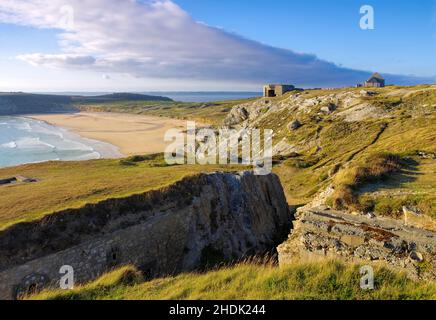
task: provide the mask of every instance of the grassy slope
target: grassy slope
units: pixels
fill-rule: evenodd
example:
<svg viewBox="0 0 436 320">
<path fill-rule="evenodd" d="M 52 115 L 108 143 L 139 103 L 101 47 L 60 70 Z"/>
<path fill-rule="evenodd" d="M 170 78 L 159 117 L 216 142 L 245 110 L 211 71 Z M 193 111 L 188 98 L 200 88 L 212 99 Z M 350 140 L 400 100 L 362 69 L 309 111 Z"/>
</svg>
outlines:
<svg viewBox="0 0 436 320">
<path fill-rule="evenodd" d="M 315 193 L 332 182 L 329 172 L 336 166 L 342 164 L 352 168 L 365 162 L 369 156 L 387 151 L 412 157 L 418 163 L 413 170 L 404 170 L 393 175 L 388 179 L 373 185 L 374 190 L 366 189 L 363 193 L 386 202 L 383 190 L 418 194 L 434 203 L 436 191 L 434 159 L 423 160 L 416 156 L 415 150 L 435 152 L 435 136 L 436 128 L 434 116 L 435 93 L 413 94 L 401 98 L 389 94 L 396 89 L 399 95 L 405 88 L 377 89 L 382 94 L 369 98 L 370 102 L 388 111 L 391 117 L 350 123 L 335 119 L 332 115 L 316 116 L 317 111 L 299 116 L 305 126 L 290 134 L 285 125 L 296 116 L 289 110 L 283 110 L 268 117 L 261 123 L 261 127 L 275 129 L 277 142 L 285 136 L 289 143 L 309 146 L 299 157 L 286 159 L 274 169 L 280 176 L 291 204 L 300 204 L 310 201 Z M 358 286 L 360 275 L 356 266 L 346 266 L 332 262 L 323 264 L 297 265 L 281 268 L 244 264 L 202 274 L 188 274 L 145 282 L 130 268 L 122 269 L 106 275 L 95 282 L 68 292 L 46 292 L 33 298 L 82 299 L 318 299 L 436 299 L 436 288 L 434 283 L 413 283 L 403 276 L 384 269 L 376 269 L 376 291 L 362 292 Z M 28 165 L 0 170 L 0 178 L 18 174 L 41 179 L 39 183 L 1 187 L 0 200 L 0 228 L 17 221 L 32 219 L 61 208 L 78 206 L 108 197 L 121 196 L 163 186 L 188 174 L 205 170 L 205 167 L 156 167 L 147 161 L 133 166 L 120 165 L 119 161 L 111 160 L 98 161 Z M 121 105 L 91 106 L 98 111 L 132 112 L 165 116 L 187 117 L 215 124 L 223 119 L 230 106 L 236 102 L 230 102 L 210 108 L 188 105 L 162 105 L 156 108 L 130 104 Z M 307 93 L 308 97 L 332 93 L 328 91 L 313 90 Z M 318 133 L 321 150 L 315 150 L 313 142 Z M 355 89 L 342 89 L 337 92 Z"/>
<path fill-rule="evenodd" d="M 349 123 L 334 118 L 335 114 L 319 116 L 316 107 L 311 113 L 298 115 L 288 110 L 283 110 L 264 119 L 261 123 L 261 127 L 267 128 L 277 123 L 277 118 L 287 118 L 283 125 L 276 128 L 278 141 L 285 137 L 290 144 L 310 145 L 298 158 L 285 160 L 274 170 L 281 176 L 289 202 L 296 205 L 308 202 L 315 193 L 332 182 L 329 174 L 335 166 L 344 165 L 353 167 L 363 162 L 372 155 L 382 152 L 390 152 L 412 157 L 417 163 L 414 173 L 403 171 L 395 175 L 391 175 L 392 183 L 385 181 L 385 188 L 400 190 L 404 188 L 407 192 L 421 194 L 426 202 L 435 203 L 436 183 L 434 172 L 434 160 L 423 160 L 416 156 L 416 150 L 431 152 L 435 152 L 436 126 L 434 107 L 436 100 L 436 89 L 430 92 L 409 94 L 400 98 L 392 94 L 395 88 L 378 89 L 380 95 L 365 99 L 388 113 L 388 117 L 381 119 L 368 119 L 363 121 Z M 286 128 L 287 123 L 297 116 L 305 125 L 291 134 Z M 319 129 L 319 139 L 318 144 L 323 148 L 318 152 L 313 144 Z M 312 91 L 309 95 L 325 94 L 326 92 Z M 427 213 L 434 213 L 434 205 Z M 378 136 L 386 124 L 384 131 Z M 406 179 L 406 174 L 411 179 Z"/>
<path fill-rule="evenodd" d="M 254 101 L 254 99 L 246 99 L 242 100 L 225 101 L 209 103 L 195 103 L 173 102 L 139 101 L 125 101 L 106 103 L 81 103 L 76 105 L 80 110 L 96 112 L 114 112 L 138 114 L 160 116 L 180 119 L 185 120 L 185 119 L 194 120 L 203 123 L 214 125 L 219 125 L 223 121 L 227 114 L 234 105 L 247 102 Z"/>
<path fill-rule="evenodd" d="M 365 99 L 389 111 L 390 117 L 349 123 L 334 118 L 335 114 L 319 116 L 317 108 L 307 114 L 298 114 L 288 109 L 272 114 L 260 123 L 260 127 L 275 129 L 277 142 L 285 136 L 289 143 L 310 146 L 297 158 L 287 159 L 273 169 L 280 176 L 290 203 L 294 205 L 306 203 L 311 200 L 315 193 L 332 182 L 329 172 L 338 164 L 356 166 L 372 154 L 387 151 L 411 156 L 416 149 L 435 153 L 435 140 L 436 124 L 433 106 L 436 100 L 436 90 L 426 93 L 413 93 L 399 99 L 394 93 L 426 87 L 398 88 L 377 89 L 382 94 Z M 194 167 L 190 166 L 170 167 L 155 167 L 146 162 L 133 166 L 123 166 L 116 160 L 99 160 L 84 162 L 57 162 L 27 165 L 14 168 L 0 169 L 0 178 L 18 175 L 40 179 L 38 183 L 6 186 L 0 186 L 0 229 L 17 222 L 31 220 L 64 208 L 81 206 L 88 202 L 94 202 L 110 197 L 119 197 L 156 188 L 173 182 L 188 174 L 217 168 Z M 426 213 L 434 212 L 436 185 L 434 160 L 424 160 L 414 157 L 418 164 L 413 171 L 399 173 L 391 176 L 391 181 L 385 181 L 367 196 L 378 198 L 380 203 L 392 202 L 399 197 L 387 196 L 380 191 L 396 191 L 419 196 L 419 200 L 431 204 Z M 162 103 L 161 107 L 153 111 L 143 107 L 142 102 L 136 107 L 130 102 L 125 106 L 108 104 L 97 106 L 100 111 L 121 109 L 125 111 L 159 115 L 171 114 L 178 116 L 186 111 L 185 117 L 202 117 L 215 118 L 215 112 L 220 113 L 219 120 L 225 114 L 224 110 L 241 101 L 233 101 L 202 108 L 191 104 Z M 336 91 L 315 90 L 305 93 L 308 98 L 326 94 L 357 90 L 358 89 L 341 89 Z M 286 125 L 297 116 L 304 124 L 301 128 L 291 133 L 286 129 Z M 317 151 L 313 144 L 318 131 L 321 150 Z M 388 125 L 375 144 L 371 144 L 380 132 L 382 125 Z M 274 98 L 278 102 L 288 97 Z M 352 163 L 346 163 L 354 155 Z"/>
<path fill-rule="evenodd" d="M 110 197 L 121 197 L 162 187 L 170 184 L 186 176 L 205 171 L 220 171 L 236 169 L 241 171 L 242 167 L 198 166 L 165 166 L 162 159 L 143 161 L 132 165 L 125 165 L 121 160 L 95 160 L 83 162 L 52 162 L 24 165 L 16 167 L 0 169 L 0 179 L 17 175 L 39 179 L 34 183 L 0 186 L 0 230 L 18 222 L 34 220 L 58 210 L 80 207 L 88 203 L 94 203 Z"/>
<path fill-rule="evenodd" d="M 378 214 L 395 216 L 401 213 L 403 205 L 410 205 L 417 206 L 423 212 L 436 219 L 436 185 L 435 181 L 436 171 L 436 161 L 429 159 L 424 159 L 419 161 L 419 166 L 415 167 L 409 167 L 402 169 L 401 173 L 391 175 L 389 179 L 383 180 L 376 184 L 369 185 L 361 191 L 360 198 L 360 202 L 364 203 L 370 201 L 374 201 L 376 205 L 375 210 Z"/>
<path fill-rule="evenodd" d="M 375 290 L 366 291 L 360 288 L 360 280 L 359 265 L 345 265 L 338 262 L 328 261 L 328 262 L 309 264 L 297 264 L 279 268 L 271 265 L 260 265 L 245 263 L 212 271 L 202 274 L 192 273 L 144 282 L 138 272 L 132 267 L 125 267 L 107 274 L 90 284 L 78 287 L 70 291 L 46 291 L 29 298 L 34 299 L 92 300 L 97 299 L 171 299 L 175 300 L 220 299 L 226 300 L 243 299 L 299 299 L 427 299 L 436 299 L 436 282 L 412 282 L 403 275 L 379 267 L 375 267 Z"/>
</svg>

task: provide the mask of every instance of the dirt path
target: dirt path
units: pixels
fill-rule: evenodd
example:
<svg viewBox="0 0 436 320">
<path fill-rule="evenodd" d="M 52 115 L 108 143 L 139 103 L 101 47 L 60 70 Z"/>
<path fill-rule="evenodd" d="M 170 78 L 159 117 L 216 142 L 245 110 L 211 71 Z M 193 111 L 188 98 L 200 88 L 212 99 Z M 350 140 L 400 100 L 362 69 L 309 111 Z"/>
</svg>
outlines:
<svg viewBox="0 0 436 320">
<path fill-rule="evenodd" d="M 365 146 L 351 154 L 349 158 L 345 161 L 348 163 L 352 161 L 357 155 L 364 151 L 368 148 L 373 145 L 379 140 L 381 136 L 385 131 L 388 127 L 388 123 L 384 123 L 381 127 L 379 132 L 378 132 L 376 136 L 371 143 Z"/>
</svg>

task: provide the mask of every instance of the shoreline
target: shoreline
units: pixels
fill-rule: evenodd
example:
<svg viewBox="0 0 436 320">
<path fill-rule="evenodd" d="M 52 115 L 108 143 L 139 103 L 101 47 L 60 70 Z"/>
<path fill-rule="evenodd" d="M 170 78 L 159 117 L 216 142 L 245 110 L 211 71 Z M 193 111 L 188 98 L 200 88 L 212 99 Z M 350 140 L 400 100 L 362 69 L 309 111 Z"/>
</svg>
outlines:
<svg viewBox="0 0 436 320">
<path fill-rule="evenodd" d="M 168 144 L 164 140 L 164 136 L 166 131 L 173 128 L 185 129 L 187 121 L 169 118 L 152 116 L 117 113 L 79 112 L 77 113 L 66 113 L 27 115 L 25 116 L 31 119 L 45 122 L 50 125 L 62 128 L 73 134 L 76 134 L 82 138 L 92 142 L 108 144 L 117 148 L 120 155 L 118 158 L 141 154 L 148 154 L 164 152 Z"/>
<path fill-rule="evenodd" d="M 19 116 L 1 116 L 0 119 L 0 125 L 4 125 L 7 127 L 0 127 L 0 132 L 2 135 L 0 141 L 0 168 L 14 167 L 20 165 L 41 163 L 49 161 L 82 161 L 96 159 L 115 159 L 124 157 L 117 146 L 104 142 L 84 137 L 66 128 L 53 125 L 45 121 L 36 119 L 26 116 L 21 115 Z"/>
<path fill-rule="evenodd" d="M 103 141 L 89 138 L 81 135 L 73 130 L 66 127 L 60 126 L 41 119 L 37 119 L 37 115 L 27 115 L 22 117 L 36 121 L 39 121 L 51 126 L 55 127 L 62 131 L 63 137 L 69 140 L 78 141 L 82 142 L 82 141 L 86 142 L 86 145 L 92 148 L 93 151 L 99 154 L 99 157 L 96 159 L 116 159 L 126 157 L 121 152 L 119 147 L 113 144 Z"/>
</svg>

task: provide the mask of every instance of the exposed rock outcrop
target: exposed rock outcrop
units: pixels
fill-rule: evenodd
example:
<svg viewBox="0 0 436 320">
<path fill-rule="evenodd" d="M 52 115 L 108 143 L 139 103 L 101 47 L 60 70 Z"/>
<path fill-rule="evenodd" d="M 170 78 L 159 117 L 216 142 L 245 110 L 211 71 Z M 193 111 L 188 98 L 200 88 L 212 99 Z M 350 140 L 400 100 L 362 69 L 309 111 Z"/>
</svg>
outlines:
<svg viewBox="0 0 436 320">
<path fill-rule="evenodd" d="M 343 212 L 314 207 L 300 210 L 298 220 L 293 223 L 295 227 L 286 241 L 278 247 L 279 261 L 281 265 L 299 261 L 311 261 L 328 258 L 340 259 L 347 262 L 372 263 L 376 262 L 401 271 L 406 271 L 410 278 L 436 279 L 436 233 L 407 226 L 402 221 L 386 218 L 379 218 L 360 215 L 353 215 Z"/>
<path fill-rule="evenodd" d="M 245 107 L 243 106 L 239 106 L 237 107 L 232 109 L 229 114 L 224 121 L 225 126 L 232 126 L 240 123 L 248 119 L 249 117 L 249 113 Z"/>
<path fill-rule="evenodd" d="M 302 125 L 299 120 L 296 119 L 296 120 L 291 121 L 288 125 L 288 130 L 290 131 L 294 131 L 300 128 Z"/>
<path fill-rule="evenodd" d="M 132 263 L 150 277 L 192 270 L 203 266 L 272 250 L 287 237 L 292 219 L 279 179 L 276 175 L 257 176 L 250 172 L 236 173 L 202 174 L 187 178 L 164 189 L 119 199 L 111 199 L 77 209 L 54 213 L 38 221 L 16 225 L 0 233 L 0 299 L 16 297 L 37 286 L 58 286 L 60 277 L 59 270 L 62 265 L 73 266 L 76 283 L 89 281 L 114 267 Z"/>
<path fill-rule="evenodd" d="M 414 207 L 407 206 L 403 206 L 403 210 L 404 220 L 405 225 L 414 227 L 428 230 L 436 232 L 436 220 L 429 216 L 422 214 L 418 208 Z"/>
</svg>

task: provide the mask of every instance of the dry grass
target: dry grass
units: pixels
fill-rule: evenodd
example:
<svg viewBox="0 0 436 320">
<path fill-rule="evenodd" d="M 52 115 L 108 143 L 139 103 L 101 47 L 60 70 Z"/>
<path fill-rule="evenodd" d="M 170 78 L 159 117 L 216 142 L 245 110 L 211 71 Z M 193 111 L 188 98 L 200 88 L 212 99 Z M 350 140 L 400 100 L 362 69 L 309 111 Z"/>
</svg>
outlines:
<svg viewBox="0 0 436 320">
<path fill-rule="evenodd" d="M 375 290 L 366 291 L 360 288 L 360 269 L 358 265 L 345 265 L 339 262 L 328 261 L 320 263 L 305 264 L 301 263 L 282 267 L 278 267 L 271 264 L 266 265 L 250 263 L 244 263 L 215 270 L 204 273 L 191 273 L 144 282 L 140 274 L 132 267 L 125 267 L 105 275 L 96 281 L 69 291 L 45 291 L 29 299 L 84 300 L 109 299 L 114 300 L 196 300 L 202 299 L 221 300 L 251 299 L 282 300 L 325 299 L 357 300 L 376 299 L 436 299 L 436 284 L 432 282 L 414 282 L 407 279 L 405 275 L 396 273 L 382 267 L 375 267 Z"/>
<path fill-rule="evenodd" d="M 243 99 L 241 100 L 234 100 L 203 103 L 166 102 L 146 101 L 123 101 L 107 103 L 95 103 L 77 104 L 76 107 L 83 111 L 96 112 L 109 112 L 124 113 L 139 114 L 175 118 L 184 120 L 188 119 L 211 125 L 220 125 L 234 105 L 253 101 L 256 99 Z"/>
<path fill-rule="evenodd" d="M 364 162 L 356 166 L 342 170 L 335 176 L 334 183 L 335 191 L 330 200 L 334 208 L 340 210 L 347 209 L 362 210 L 357 193 L 356 192 L 359 188 L 368 183 L 373 183 L 385 178 L 389 175 L 400 170 L 402 166 L 402 159 L 397 155 L 386 153 L 378 153 L 368 157 Z"/>
<path fill-rule="evenodd" d="M 78 208 L 90 203 L 94 203 L 109 198 L 117 198 L 160 188 L 176 182 L 186 176 L 202 172 L 236 170 L 244 170 L 243 166 L 166 166 L 162 158 L 156 159 L 146 158 L 142 161 L 131 158 L 124 161 L 116 160 L 95 160 L 80 162 L 52 162 L 24 165 L 16 167 L 0 169 L 0 179 L 13 176 L 20 175 L 37 179 L 36 183 L 24 183 L 0 186 L 0 230 L 17 223 L 25 221 L 31 221 L 60 210 L 71 208 Z"/>
</svg>

